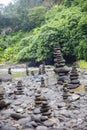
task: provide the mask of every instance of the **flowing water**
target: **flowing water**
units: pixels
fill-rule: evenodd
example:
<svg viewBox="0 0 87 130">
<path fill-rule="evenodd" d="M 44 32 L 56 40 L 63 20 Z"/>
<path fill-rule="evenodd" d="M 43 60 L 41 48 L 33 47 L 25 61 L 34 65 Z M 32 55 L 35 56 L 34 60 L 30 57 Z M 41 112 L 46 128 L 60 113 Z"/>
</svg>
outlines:
<svg viewBox="0 0 87 130">
<path fill-rule="evenodd" d="M 52 70 L 54 69 L 51 68 L 49 69 L 47 69 L 46 72 L 47 75 L 46 80 L 47 85 L 52 85 L 56 84 L 57 80 L 57 75 L 55 75 L 55 74 Z M 12 75 L 14 79 L 20 79 L 18 78 L 22 77 L 26 76 L 26 69 L 24 68 L 13 68 L 15 69 L 11 69 Z M 82 91 L 86 91 L 84 85 L 84 76 L 81 80 L 81 85 L 77 88 L 74 90 L 77 92 Z M 31 71 L 34 71 L 34 74 L 37 75 L 38 73 L 38 68 L 32 68 L 32 67 L 27 70 L 29 70 L 29 74 L 31 74 Z M 1 69 L 0 70 L 0 74 L 7 74 L 8 73 L 8 69 L 3 68 Z"/>
</svg>

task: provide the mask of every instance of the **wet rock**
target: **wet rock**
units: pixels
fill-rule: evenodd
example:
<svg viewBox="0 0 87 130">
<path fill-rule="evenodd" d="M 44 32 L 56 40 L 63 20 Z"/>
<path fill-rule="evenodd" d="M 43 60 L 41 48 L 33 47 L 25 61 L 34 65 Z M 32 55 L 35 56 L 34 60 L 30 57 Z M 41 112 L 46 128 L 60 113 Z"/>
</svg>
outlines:
<svg viewBox="0 0 87 130">
<path fill-rule="evenodd" d="M 74 93 L 71 97 L 73 101 L 80 99 L 80 95 L 75 94 Z"/>
<path fill-rule="evenodd" d="M 10 105 L 10 103 L 6 101 L 2 100 L 0 100 L 0 109 L 2 109 Z"/>
<path fill-rule="evenodd" d="M 53 123 L 50 119 L 45 121 L 44 120 L 43 124 L 48 127 L 54 126 L 53 125 Z"/>
<path fill-rule="evenodd" d="M 64 106 L 67 105 L 63 102 L 58 104 L 58 108 L 66 107 Z"/>
<path fill-rule="evenodd" d="M 33 113 L 36 114 L 40 114 L 40 108 L 35 108 Z"/>
<path fill-rule="evenodd" d="M 49 129 L 45 126 L 39 126 L 35 129 L 38 130 L 47 130 Z"/>
<path fill-rule="evenodd" d="M 41 121 L 45 121 L 49 119 L 48 118 L 47 116 L 41 116 Z"/>
<path fill-rule="evenodd" d="M 35 130 L 32 128 L 25 128 L 22 130 Z"/>
<path fill-rule="evenodd" d="M 34 113 L 31 117 L 32 120 L 36 122 L 40 122 L 41 120 L 40 119 L 41 115 L 39 114 L 34 115 Z"/>
<path fill-rule="evenodd" d="M 43 77 L 41 77 L 41 85 L 39 86 L 44 87 L 45 87 L 45 82 Z"/>
<path fill-rule="evenodd" d="M 36 122 L 34 121 L 32 121 L 31 124 L 33 127 L 37 127 L 38 126 Z"/>
<path fill-rule="evenodd" d="M 24 118 L 26 117 L 20 119 L 16 122 L 18 122 L 18 124 L 25 126 L 28 122 L 28 125 L 31 120 L 31 118 L 28 114 L 28 117 Z"/>
<path fill-rule="evenodd" d="M 10 115 L 13 119 L 18 120 L 22 118 L 23 118 L 25 117 L 19 114 L 13 113 Z"/>
<path fill-rule="evenodd" d="M 20 108 L 15 111 L 18 113 L 23 113 L 25 111 L 21 108 Z"/>
<path fill-rule="evenodd" d="M 0 128 L 0 130 L 18 130 L 14 127 L 10 126 L 4 126 Z"/>
</svg>

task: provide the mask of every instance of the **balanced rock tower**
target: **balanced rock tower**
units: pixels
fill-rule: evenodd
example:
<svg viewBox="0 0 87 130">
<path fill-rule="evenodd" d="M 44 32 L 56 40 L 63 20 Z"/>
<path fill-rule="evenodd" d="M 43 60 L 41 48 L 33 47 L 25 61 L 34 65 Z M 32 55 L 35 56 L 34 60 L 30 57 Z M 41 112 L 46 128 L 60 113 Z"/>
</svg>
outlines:
<svg viewBox="0 0 87 130">
<path fill-rule="evenodd" d="M 17 87 L 16 85 L 17 89 L 17 93 L 18 95 L 22 95 L 23 93 L 23 88 L 22 81 L 20 79 L 17 83 Z"/>
<path fill-rule="evenodd" d="M 40 87 L 46 87 L 45 82 L 43 77 L 41 77 L 41 83 Z"/>
<path fill-rule="evenodd" d="M 41 106 L 42 101 L 41 92 L 42 91 L 38 90 L 37 91 L 35 94 L 35 106 L 37 107 Z"/>
<path fill-rule="evenodd" d="M 55 64 L 53 65 L 55 66 L 54 71 L 57 75 L 58 73 L 58 78 L 57 83 L 59 84 L 63 84 L 64 82 L 68 82 L 68 78 L 69 68 L 65 65 L 65 61 L 63 57 L 61 51 L 60 46 L 61 45 L 57 44 L 54 49 L 54 58 L 55 56 L 54 60 Z"/>
<path fill-rule="evenodd" d="M 42 116 L 45 116 L 50 117 L 51 116 L 50 105 L 49 107 L 48 102 L 46 98 L 44 97 L 43 96 L 41 108 L 40 110 L 42 114 Z"/>
<path fill-rule="evenodd" d="M 39 68 L 38 74 L 41 75 L 41 74 L 45 74 L 46 73 L 45 68 L 45 63 L 44 63 L 40 65 Z"/>
<path fill-rule="evenodd" d="M 63 86 L 63 98 L 64 100 L 68 98 L 68 92 L 69 90 L 67 88 L 67 83 L 64 83 Z"/>
<path fill-rule="evenodd" d="M 45 68 L 45 63 L 43 63 L 42 66 L 42 74 L 45 74 L 46 73 Z"/>
<path fill-rule="evenodd" d="M 75 62 L 72 67 L 72 69 L 70 73 L 70 81 L 68 85 L 68 89 L 69 88 L 73 89 L 79 87 L 80 83 L 80 81 L 78 79 L 79 75 L 77 70 L 77 66 Z"/>
</svg>

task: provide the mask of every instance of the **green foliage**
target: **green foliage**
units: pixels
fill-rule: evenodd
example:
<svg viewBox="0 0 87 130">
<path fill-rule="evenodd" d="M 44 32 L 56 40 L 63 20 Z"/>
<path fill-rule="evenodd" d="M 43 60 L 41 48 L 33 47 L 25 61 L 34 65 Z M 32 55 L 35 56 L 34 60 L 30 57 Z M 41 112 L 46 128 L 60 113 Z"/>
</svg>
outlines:
<svg viewBox="0 0 87 130">
<path fill-rule="evenodd" d="M 2 36 L 0 36 L 0 51 L 2 55 L 4 56 L 0 55 L 1 59 L 13 61 L 24 61 L 33 59 L 37 61 L 46 60 L 53 57 L 53 49 L 56 43 L 59 43 L 61 47 L 64 57 L 69 60 L 72 61 L 73 57 L 80 60 L 80 59 L 87 60 L 87 6 L 87 2 L 82 0 L 65 0 L 64 4 L 58 5 L 56 5 L 49 9 L 45 7 L 41 6 L 39 6 L 32 8 L 30 8 L 34 6 L 29 7 L 26 3 L 22 3 L 21 7 L 17 10 L 14 11 L 16 11 L 15 16 L 18 20 L 20 22 L 15 22 L 14 27 L 19 30 L 23 30 L 24 31 L 20 31 L 6 35 Z M 19 3 L 18 8 L 20 4 L 20 1 L 21 0 L 16 0 L 19 1 Z M 25 5 L 26 9 L 25 9 L 23 5 Z M 23 12 L 21 12 L 21 11 L 23 7 Z M 19 15 L 17 12 L 19 9 Z M 31 1 L 26 1 L 29 2 Z"/>
<path fill-rule="evenodd" d="M 87 69 L 87 61 L 81 60 L 79 60 L 78 63 L 79 67 L 83 69 Z"/>
</svg>

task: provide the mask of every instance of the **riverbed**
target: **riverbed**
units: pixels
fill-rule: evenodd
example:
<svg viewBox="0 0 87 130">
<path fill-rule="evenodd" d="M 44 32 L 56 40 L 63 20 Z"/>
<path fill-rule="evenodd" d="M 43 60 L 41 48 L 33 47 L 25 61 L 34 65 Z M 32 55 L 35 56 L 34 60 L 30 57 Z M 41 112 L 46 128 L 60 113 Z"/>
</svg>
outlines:
<svg viewBox="0 0 87 130">
<path fill-rule="evenodd" d="M 42 75 L 38 75 L 38 68 L 28 68 L 29 70 L 29 76 L 26 76 L 26 68 L 24 67 L 15 67 L 17 68 L 12 68 L 12 75 L 13 79 L 12 82 L 2 82 L 2 85 L 5 89 L 4 99 L 5 101 L 10 103 L 10 105 L 4 109 L 0 110 L 0 130 L 87 130 L 87 94 L 86 90 L 84 86 L 85 85 L 87 81 L 87 77 L 86 70 L 85 71 L 78 69 L 79 77 L 79 78 L 81 85 L 77 89 L 73 89 L 71 93 L 69 93 L 68 98 L 69 99 L 64 100 L 63 97 L 62 85 L 58 85 L 57 82 L 57 76 L 54 72 L 52 67 L 47 67 L 46 70 L 46 74 Z M 51 115 L 45 122 L 41 121 L 42 115 L 43 114 L 39 112 L 41 106 L 36 108 L 35 103 L 35 94 L 37 93 L 37 89 L 41 91 L 41 97 L 45 97 L 48 101 L 50 112 L 51 110 Z M 22 95 L 18 95 L 16 94 L 17 90 L 16 85 L 17 87 L 17 83 L 20 79 L 22 81 L 23 89 L 23 93 Z M 41 77 L 44 77 L 45 81 L 45 87 L 40 88 L 41 82 Z M 2 73 L 7 74 L 8 70 L 7 68 L 2 68 L 1 67 L 0 71 L 1 75 Z M 36 75 L 32 76 L 31 74 L 32 69 Z"/>
</svg>

